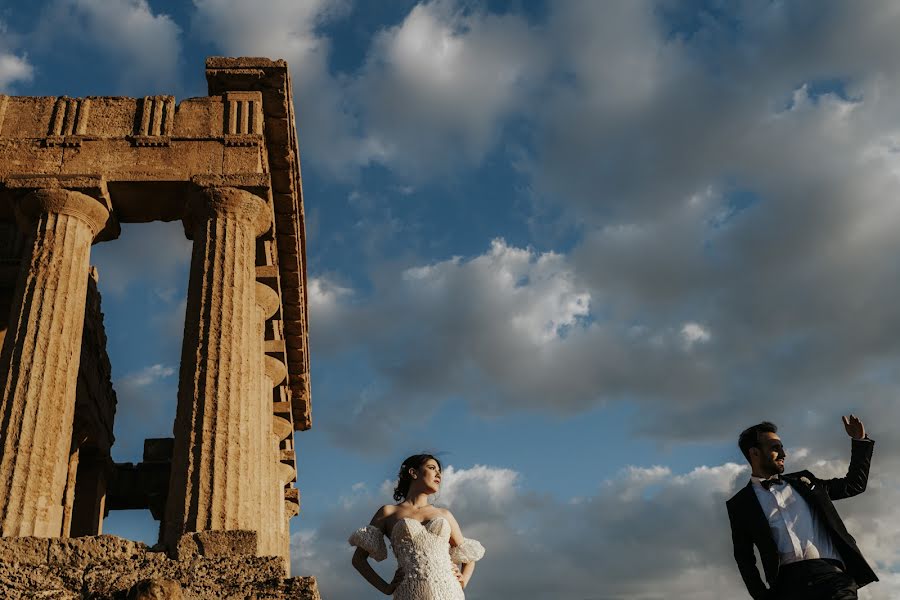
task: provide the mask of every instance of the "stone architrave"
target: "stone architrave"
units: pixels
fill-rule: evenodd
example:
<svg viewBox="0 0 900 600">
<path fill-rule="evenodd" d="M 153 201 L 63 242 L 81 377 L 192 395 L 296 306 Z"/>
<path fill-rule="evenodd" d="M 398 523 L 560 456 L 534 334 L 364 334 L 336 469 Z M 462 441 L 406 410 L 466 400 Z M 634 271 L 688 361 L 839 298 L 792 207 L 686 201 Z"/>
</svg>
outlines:
<svg viewBox="0 0 900 600">
<path fill-rule="evenodd" d="M 192 199 L 185 220 L 185 230 L 193 240 L 193 247 L 174 434 L 175 442 L 162 539 L 172 549 L 184 533 L 211 530 L 259 530 L 264 479 L 259 474 L 263 448 L 257 411 L 263 364 L 259 359 L 258 316 L 255 281 L 256 239 L 271 227 L 271 213 L 265 201 L 248 191 L 231 187 L 207 187 Z M 259 443 L 253 442 L 254 432 Z"/>
<path fill-rule="evenodd" d="M 99 198 L 59 186 L 28 191 L 15 202 L 17 217 L 27 236 L 26 251 L 13 297 L 9 330 L 0 353 L 0 536 L 61 536 L 63 512 L 81 341 L 83 331 L 91 245 L 110 219 L 109 201 L 102 192 Z"/>
</svg>

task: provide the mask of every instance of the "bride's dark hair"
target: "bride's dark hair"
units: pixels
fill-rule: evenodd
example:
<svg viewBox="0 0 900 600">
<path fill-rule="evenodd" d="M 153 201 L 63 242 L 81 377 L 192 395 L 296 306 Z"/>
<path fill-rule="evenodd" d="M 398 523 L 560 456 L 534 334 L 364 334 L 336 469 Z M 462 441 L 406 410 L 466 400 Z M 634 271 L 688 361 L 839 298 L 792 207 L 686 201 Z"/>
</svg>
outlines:
<svg viewBox="0 0 900 600">
<path fill-rule="evenodd" d="M 442 465 L 439 459 L 430 454 L 424 453 L 411 456 L 404 460 L 400 468 L 398 475 L 398 483 L 394 490 L 393 497 L 395 501 L 399 502 L 407 498 L 412 478 L 408 470 L 413 469 L 417 470 L 429 460 L 433 460 L 438 464 L 438 468 L 442 470 Z"/>
</svg>

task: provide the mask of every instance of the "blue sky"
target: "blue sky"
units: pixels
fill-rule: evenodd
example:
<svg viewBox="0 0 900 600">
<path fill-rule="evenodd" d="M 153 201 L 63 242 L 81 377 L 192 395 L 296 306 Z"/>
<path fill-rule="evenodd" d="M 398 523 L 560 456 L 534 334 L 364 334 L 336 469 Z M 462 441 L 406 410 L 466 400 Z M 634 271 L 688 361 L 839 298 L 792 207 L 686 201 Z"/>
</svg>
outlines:
<svg viewBox="0 0 900 600">
<path fill-rule="evenodd" d="M 477 598 L 737 598 L 743 593 L 730 551 L 724 501 L 748 478 L 734 441 L 740 429 L 766 418 L 780 423 L 793 467 L 836 476 L 846 466 L 849 446 L 838 416 L 859 413 L 878 443 L 869 491 L 839 507 L 883 581 L 863 590 L 862 598 L 885 599 L 900 595 L 900 478 L 898 402 L 900 227 L 900 11 L 893 2 L 656 1 L 585 2 L 441 0 L 423 1 L 53 0 L 25 3 L 0 2 L 0 92 L 22 95 L 206 95 L 202 64 L 207 55 L 257 55 L 286 59 L 292 68 L 307 220 L 310 290 L 313 429 L 296 435 L 302 512 L 292 523 L 293 573 L 316 575 L 327 599 L 376 597 L 350 567 L 346 536 L 391 497 L 385 487 L 406 454 L 439 451 L 449 469 L 439 502 L 453 509 L 468 536 L 481 538 L 488 551 L 466 595 Z M 143 438 L 171 435 L 190 247 L 178 222 L 124 226 L 120 239 L 94 247 L 118 398 L 116 460 L 139 461 Z M 147 514 L 110 516 L 105 530 L 152 541 L 155 529 Z"/>
</svg>

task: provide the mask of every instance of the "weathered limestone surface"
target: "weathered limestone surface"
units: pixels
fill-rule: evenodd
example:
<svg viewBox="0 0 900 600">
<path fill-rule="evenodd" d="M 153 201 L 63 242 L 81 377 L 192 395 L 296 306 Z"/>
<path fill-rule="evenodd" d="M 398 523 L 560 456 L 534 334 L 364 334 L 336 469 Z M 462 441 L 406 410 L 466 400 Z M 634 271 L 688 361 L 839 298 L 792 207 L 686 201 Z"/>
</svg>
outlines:
<svg viewBox="0 0 900 600">
<path fill-rule="evenodd" d="M 72 435 L 72 454 L 66 492 L 67 500 L 64 510 L 63 536 L 99 535 L 102 531 L 102 523 L 106 510 L 108 471 L 112 463 L 110 451 L 114 441 L 113 425 L 117 399 L 111 380 L 111 366 L 106 347 L 107 341 L 99 291 L 97 287 L 99 275 L 93 266 L 90 270 L 76 394 L 75 412 Z M 75 472 L 70 471 L 74 461 Z M 73 478 L 75 486 L 69 487 Z"/>
<path fill-rule="evenodd" d="M 27 255 L 23 262 L 12 304 L 12 321 L 0 355 L 0 442 L 3 448 L 0 463 L 0 536 L 36 535 L 46 537 L 61 535 L 63 504 L 75 403 L 75 391 L 84 322 L 90 248 L 97 234 L 106 226 L 110 209 L 103 202 L 77 191 L 50 188 L 28 191 L 16 204 L 19 220 L 27 234 Z"/>
<path fill-rule="evenodd" d="M 267 285 L 258 281 L 255 285 L 257 308 L 257 330 L 255 338 L 255 353 L 258 360 L 262 362 L 260 370 L 261 375 L 258 396 L 260 403 L 260 418 L 259 429 L 264 445 L 262 449 L 262 460 L 258 475 L 263 479 L 262 484 L 263 495 L 261 499 L 261 506 L 269 518 L 262 520 L 259 532 L 259 540 L 260 550 L 263 554 L 280 555 L 282 545 L 279 540 L 281 529 L 278 519 L 272 516 L 279 514 L 275 509 L 283 495 L 283 484 L 275 478 L 275 466 L 278 450 L 278 441 L 274 439 L 272 424 L 272 389 L 284 379 L 283 372 L 280 379 L 273 383 L 274 376 L 267 367 L 267 362 L 274 359 L 264 354 L 265 326 L 267 320 L 276 314 L 280 303 L 277 292 Z M 289 564 L 289 556 L 283 557 Z"/>
<path fill-rule="evenodd" d="M 194 200 L 185 224 L 194 240 L 186 313 L 185 328 L 175 428 L 175 442 L 163 541 L 170 546 L 185 532 L 212 530 L 261 530 L 264 479 L 258 475 L 264 460 L 263 438 L 259 431 L 261 404 L 259 398 L 262 365 L 258 352 L 258 313 L 255 282 L 256 238 L 269 228 L 271 221 L 265 202 L 253 194 L 237 188 L 208 188 Z"/>
<path fill-rule="evenodd" d="M 42 598 L 61 600 L 122 600 L 138 598 L 156 585 L 168 591 L 167 600 L 180 598 L 172 590 L 179 590 L 184 600 L 282 600 L 321 600 L 313 577 L 287 578 L 281 558 L 254 556 L 256 550 L 255 537 L 252 532 L 235 531 L 231 532 L 206 532 L 186 536 L 178 543 L 179 553 L 173 557 L 154 551 L 142 544 L 107 535 L 68 539 L 48 539 L 25 537 L 0 539 L 0 597 L 11 600 Z"/>
</svg>

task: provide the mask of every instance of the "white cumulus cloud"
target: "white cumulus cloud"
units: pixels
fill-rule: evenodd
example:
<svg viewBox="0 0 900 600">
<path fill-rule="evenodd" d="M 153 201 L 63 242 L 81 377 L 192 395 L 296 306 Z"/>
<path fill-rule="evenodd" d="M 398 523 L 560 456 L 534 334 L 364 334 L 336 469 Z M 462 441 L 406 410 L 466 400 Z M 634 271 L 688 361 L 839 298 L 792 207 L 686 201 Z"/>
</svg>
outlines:
<svg viewBox="0 0 900 600">
<path fill-rule="evenodd" d="M 536 34 L 522 17 L 514 14 L 499 15 L 464 9 L 462 2 L 438 1 L 418 3 L 398 26 L 384 30 L 376 36 L 368 53 L 367 63 L 354 87 L 366 119 L 366 137 L 382 153 L 372 158 L 412 176 L 456 167 L 459 163 L 478 164 L 496 143 L 505 121 L 525 109 L 547 66 L 547 55 L 534 43 Z"/>
<path fill-rule="evenodd" d="M 146 367 L 139 371 L 128 374 L 122 377 L 121 382 L 123 386 L 140 387 L 144 387 L 166 378 L 170 377 L 175 374 L 176 370 L 174 367 L 168 366 L 161 364 L 155 364 Z"/>
<path fill-rule="evenodd" d="M 33 67 L 25 55 L 20 56 L 9 53 L 0 52 L 0 91 L 8 91 L 14 83 L 21 82 L 27 82 L 31 80 L 33 76 Z"/>
<path fill-rule="evenodd" d="M 60 42 L 81 44 L 101 49 L 118 68 L 117 75 L 122 91 L 137 94 L 147 94 L 171 91 L 178 81 L 177 69 L 181 54 L 181 29 L 169 15 L 154 12 L 147 0 L 52 0 L 45 9 L 36 34 L 38 44 L 53 49 Z"/>
</svg>

